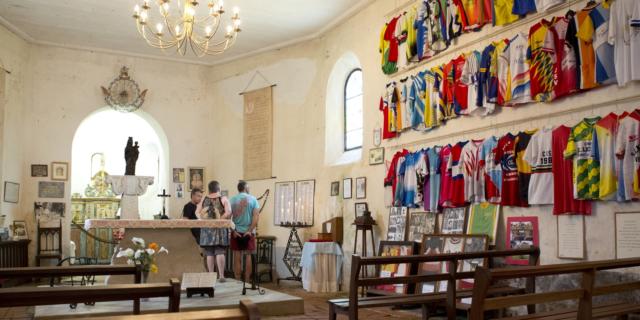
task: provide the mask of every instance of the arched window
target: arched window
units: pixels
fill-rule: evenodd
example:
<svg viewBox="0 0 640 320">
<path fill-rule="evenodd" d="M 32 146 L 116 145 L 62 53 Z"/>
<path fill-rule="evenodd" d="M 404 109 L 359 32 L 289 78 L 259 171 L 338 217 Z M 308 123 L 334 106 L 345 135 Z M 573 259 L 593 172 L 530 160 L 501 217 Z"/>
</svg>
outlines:
<svg viewBox="0 0 640 320">
<path fill-rule="evenodd" d="M 363 142 L 363 84 L 362 69 L 353 69 L 347 77 L 345 84 L 344 97 L 344 150 L 348 151 L 362 148 Z"/>
</svg>

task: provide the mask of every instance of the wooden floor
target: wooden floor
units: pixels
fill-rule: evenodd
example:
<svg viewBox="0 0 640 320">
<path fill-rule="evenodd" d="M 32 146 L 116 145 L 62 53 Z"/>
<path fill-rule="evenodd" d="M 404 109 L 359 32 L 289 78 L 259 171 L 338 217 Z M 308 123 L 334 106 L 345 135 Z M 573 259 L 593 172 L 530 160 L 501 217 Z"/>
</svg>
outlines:
<svg viewBox="0 0 640 320">
<path fill-rule="evenodd" d="M 285 284 L 284 281 L 280 287 L 273 284 L 266 284 L 265 287 L 303 298 L 305 303 L 305 314 L 298 316 L 274 317 L 264 319 L 283 320 L 324 320 L 328 319 L 328 309 L 327 300 L 336 297 L 346 297 L 346 292 L 321 294 L 311 293 L 304 291 L 299 284 L 295 283 Z M 420 319 L 418 311 L 406 311 L 392 310 L 389 308 L 378 308 L 376 309 L 365 309 L 360 311 L 360 318 L 369 320 L 386 319 Z M 15 320 L 33 320 L 35 307 L 17 307 L 15 308 L 0 308 L 0 319 Z M 339 319 L 347 319 L 340 315 Z"/>
</svg>

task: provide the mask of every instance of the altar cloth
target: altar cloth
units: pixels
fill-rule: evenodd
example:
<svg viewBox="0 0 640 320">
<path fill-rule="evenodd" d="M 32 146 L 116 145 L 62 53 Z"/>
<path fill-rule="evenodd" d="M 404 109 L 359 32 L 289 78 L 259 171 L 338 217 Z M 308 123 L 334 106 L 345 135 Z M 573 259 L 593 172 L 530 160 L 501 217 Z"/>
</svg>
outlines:
<svg viewBox="0 0 640 320">
<path fill-rule="evenodd" d="M 227 219 L 216 219 L 194 220 L 179 219 L 169 220 L 147 220 L 125 219 L 89 219 L 85 221 L 84 228 L 86 230 L 93 228 L 118 228 L 157 229 L 170 229 L 183 228 L 187 229 L 192 228 L 229 228 L 233 229 L 235 226 L 231 220 Z"/>
<path fill-rule="evenodd" d="M 303 247 L 300 263 L 302 270 L 301 278 L 302 278 L 303 289 L 312 292 L 334 292 L 339 291 L 341 282 L 343 255 L 342 249 L 336 242 L 306 242 Z"/>
</svg>

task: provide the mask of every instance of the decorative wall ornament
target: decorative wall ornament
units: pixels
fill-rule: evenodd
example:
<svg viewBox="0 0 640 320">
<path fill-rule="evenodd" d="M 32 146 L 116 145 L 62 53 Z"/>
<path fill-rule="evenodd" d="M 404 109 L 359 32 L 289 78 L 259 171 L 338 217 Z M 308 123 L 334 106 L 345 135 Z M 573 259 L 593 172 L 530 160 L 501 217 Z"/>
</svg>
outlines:
<svg viewBox="0 0 640 320">
<path fill-rule="evenodd" d="M 124 65 L 121 69 L 119 77 L 116 78 L 110 83 L 108 88 L 101 87 L 104 95 L 105 95 L 105 103 L 115 110 L 126 113 L 135 111 L 141 107 L 144 102 L 144 100 L 148 89 L 141 91 L 137 83 L 131 79 L 128 73 L 129 69 Z"/>
</svg>

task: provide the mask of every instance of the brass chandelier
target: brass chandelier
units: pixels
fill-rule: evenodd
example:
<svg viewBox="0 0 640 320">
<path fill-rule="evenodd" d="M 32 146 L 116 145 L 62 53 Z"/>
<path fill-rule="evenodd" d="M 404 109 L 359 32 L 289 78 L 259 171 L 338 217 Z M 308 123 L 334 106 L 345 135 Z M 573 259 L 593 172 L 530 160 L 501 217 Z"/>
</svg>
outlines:
<svg viewBox="0 0 640 320">
<path fill-rule="evenodd" d="M 199 2 L 195 0 L 156 0 L 157 12 L 153 10 L 149 0 L 143 0 L 141 5 L 135 5 L 133 18 L 136 20 L 137 30 L 150 46 L 164 50 L 175 48 L 180 55 L 185 56 L 188 46 L 199 57 L 223 53 L 234 44 L 241 25 L 238 7 L 233 8 L 230 24 L 226 26 L 224 37 L 220 36 L 216 37 L 221 24 L 222 18 L 225 13 L 223 0 L 212 0 L 208 2 L 206 15 L 202 12 L 197 12 L 199 8 Z"/>
</svg>

